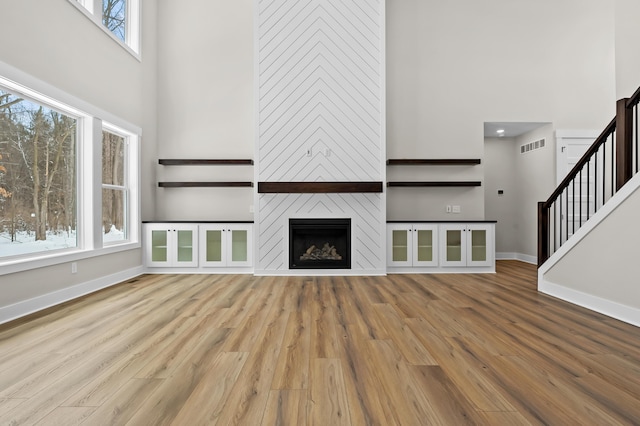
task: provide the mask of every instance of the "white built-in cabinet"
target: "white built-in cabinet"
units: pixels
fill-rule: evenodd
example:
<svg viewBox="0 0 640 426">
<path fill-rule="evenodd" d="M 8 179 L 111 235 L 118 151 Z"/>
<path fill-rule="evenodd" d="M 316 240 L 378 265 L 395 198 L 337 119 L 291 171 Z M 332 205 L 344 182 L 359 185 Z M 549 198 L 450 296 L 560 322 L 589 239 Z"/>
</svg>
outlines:
<svg viewBox="0 0 640 426">
<path fill-rule="evenodd" d="M 387 264 L 388 272 L 495 272 L 495 222 L 446 222 L 408 223 L 387 223 L 387 243 L 388 247 Z"/>
<path fill-rule="evenodd" d="M 149 267 L 196 267 L 198 264 L 198 254 L 197 237 L 198 229 L 197 225 L 187 224 L 154 223 L 152 224 L 145 224 L 144 228 L 145 232 L 145 264 Z"/>
<path fill-rule="evenodd" d="M 199 226 L 200 256 L 200 266 L 207 267 L 248 267 L 252 265 L 251 247 L 251 226 L 242 224 L 207 224 Z"/>
<path fill-rule="evenodd" d="M 440 250 L 441 262 L 441 266 L 446 267 L 488 267 L 493 265 L 495 261 L 494 244 L 494 224 L 483 224 L 471 223 L 469 224 L 443 224 L 439 226 L 441 236 Z"/>
<path fill-rule="evenodd" d="M 387 252 L 388 266 L 394 267 L 412 267 L 417 266 L 430 267 L 438 265 L 438 249 L 437 244 L 438 226 L 431 224 L 420 224 L 404 223 L 402 224 L 389 224 L 387 228 L 387 236 L 390 248 Z"/>
<path fill-rule="evenodd" d="M 178 272 L 183 272 L 182 268 L 192 268 L 194 272 L 216 272 L 216 270 L 235 272 L 251 272 L 253 264 L 252 255 L 252 231 L 253 225 L 249 223 L 160 223 L 144 223 L 144 251 L 145 267 L 150 268 L 164 268 L 168 271 L 174 270 Z"/>
</svg>

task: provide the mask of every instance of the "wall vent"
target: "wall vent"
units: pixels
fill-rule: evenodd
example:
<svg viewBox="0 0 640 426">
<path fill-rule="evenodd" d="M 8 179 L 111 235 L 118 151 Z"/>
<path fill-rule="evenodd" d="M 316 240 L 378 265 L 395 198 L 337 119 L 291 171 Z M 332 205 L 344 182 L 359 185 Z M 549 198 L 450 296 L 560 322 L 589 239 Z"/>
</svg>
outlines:
<svg viewBox="0 0 640 426">
<path fill-rule="evenodd" d="M 522 154 L 535 150 L 545 147 L 546 143 L 546 141 L 544 138 L 539 140 L 522 145 L 520 150 L 521 154 Z"/>
</svg>

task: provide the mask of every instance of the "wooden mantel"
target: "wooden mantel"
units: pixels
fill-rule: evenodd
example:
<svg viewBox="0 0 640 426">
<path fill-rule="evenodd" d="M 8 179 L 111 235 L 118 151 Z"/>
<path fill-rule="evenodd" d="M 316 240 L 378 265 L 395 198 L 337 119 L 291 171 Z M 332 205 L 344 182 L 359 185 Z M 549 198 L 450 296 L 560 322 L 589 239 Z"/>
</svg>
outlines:
<svg viewBox="0 0 640 426">
<path fill-rule="evenodd" d="M 383 193 L 383 182 L 379 181 L 370 181 L 368 182 L 258 182 L 258 193 Z"/>
</svg>

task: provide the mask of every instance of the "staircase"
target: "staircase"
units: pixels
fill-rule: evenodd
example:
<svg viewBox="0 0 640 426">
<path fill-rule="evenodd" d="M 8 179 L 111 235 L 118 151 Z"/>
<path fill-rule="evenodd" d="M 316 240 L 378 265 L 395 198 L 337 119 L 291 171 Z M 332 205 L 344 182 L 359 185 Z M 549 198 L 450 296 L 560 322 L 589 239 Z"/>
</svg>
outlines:
<svg viewBox="0 0 640 426">
<path fill-rule="evenodd" d="M 538 264 L 539 268 L 555 253 L 588 221 L 639 171 L 638 108 L 640 101 L 640 87 L 631 97 L 622 99 L 617 102 L 616 115 L 592 145 L 547 200 L 538 204 Z"/>
</svg>

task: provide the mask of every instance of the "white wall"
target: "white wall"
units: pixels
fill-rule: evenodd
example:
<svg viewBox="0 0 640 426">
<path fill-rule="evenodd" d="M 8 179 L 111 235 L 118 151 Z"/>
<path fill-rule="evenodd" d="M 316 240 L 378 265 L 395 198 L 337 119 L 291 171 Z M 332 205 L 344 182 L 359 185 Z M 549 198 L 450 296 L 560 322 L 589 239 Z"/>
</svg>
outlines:
<svg viewBox="0 0 640 426">
<path fill-rule="evenodd" d="M 629 97 L 640 87 L 640 55 L 638 47 L 638 42 L 640 39 L 640 25 L 638 25 L 638 17 L 640 17 L 640 3 L 636 0 L 616 0 L 615 18 L 616 28 L 615 36 L 616 40 L 616 91 L 618 99 Z"/>
<path fill-rule="evenodd" d="M 556 187 L 555 137 L 553 125 L 550 124 L 516 138 L 517 152 L 515 156 L 515 164 L 517 171 L 518 190 L 516 199 L 518 215 L 517 252 L 537 259 L 537 202 L 546 200 Z M 519 147 L 524 144 L 545 138 L 545 147 L 540 149 L 520 154 Z"/>
<path fill-rule="evenodd" d="M 514 254 L 518 252 L 518 237 L 520 233 L 520 225 L 518 209 L 519 192 L 518 170 L 516 165 L 517 145 L 514 138 L 486 138 L 484 146 L 485 174 L 485 218 L 489 220 L 497 220 L 496 227 L 496 242 L 495 247 L 497 253 L 503 253 Z M 499 195 L 497 190 L 502 190 L 503 194 Z"/>
<path fill-rule="evenodd" d="M 637 283 L 640 270 L 638 263 L 638 246 L 637 242 L 640 238 L 640 226 L 638 226 L 638 211 L 640 211 L 640 175 L 636 175 L 612 200 L 624 196 L 628 197 L 590 231 L 557 262 L 548 269 L 541 269 L 541 278 L 540 289 L 551 294 L 640 326 L 640 288 Z M 582 236 L 585 230 L 581 229 L 577 234 L 578 238 Z M 630 190 L 630 195 L 625 194 Z"/>
<path fill-rule="evenodd" d="M 143 16 L 142 55 L 150 60 L 143 67 L 140 61 L 113 40 L 67 0 L 23 0 L 18 2 L 4 2 L 2 6 L 2 30 L 6 37 L 0 45 L 0 59 L 30 81 L 38 81 L 56 91 L 61 91 L 138 127 L 153 129 L 155 114 L 149 111 L 153 106 L 155 87 L 153 72 L 153 34 L 155 30 L 155 1 L 143 0 Z M 89 291 L 100 286 L 114 284 L 141 269 L 142 262 L 140 249 L 114 254 L 77 260 L 78 274 L 72 274 L 68 263 L 0 276 L 0 323 L 19 313 L 21 309 L 35 309 L 42 304 L 61 302 L 61 298 L 73 297 L 75 291 Z M 143 153 L 149 154 L 149 144 L 153 144 L 154 132 L 150 131 L 149 135 L 143 134 Z M 150 206 L 154 201 L 143 194 L 143 205 Z M 148 180 L 147 173 L 143 174 L 143 186 Z"/>
<path fill-rule="evenodd" d="M 22 0 L 15 2 L 2 2 L 2 33 L 9 36 L 0 44 L 0 56 L 1 60 L 64 91 L 134 124 L 142 126 L 142 86 L 143 72 L 139 61 L 116 43 L 67 0 Z"/>
<path fill-rule="evenodd" d="M 615 111 L 614 17 L 613 0 L 547 0 L 523 2 L 504 0 L 437 2 L 418 0 L 387 0 L 387 158 L 414 158 L 483 157 L 483 121 L 516 121 L 553 122 L 557 128 L 604 128 Z M 388 219 L 446 219 L 443 206 L 460 202 L 463 212 L 461 217 L 484 218 L 484 188 L 465 191 L 433 189 L 397 191 L 389 189 Z M 462 170 L 436 169 L 415 172 L 426 175 L 453 179 L 464 176 L 483 181 L 485 166 Z M 389 181 L 398 172 L 389 168 Z"/>
<path fill-rule="evenodd" d="M 157 158 L 251 159 L 254 155 L 254 101 L 253 0 L 191 0 L 187 2 L 167 1 L 158 3 L 158 54 L 158 156 L 155 160 L 156 181 L 253 181 L 253 167 L 178 166 L 170 167 L 157 165 Z M 253 204 L 253 191 L 249 188 L 182 188 L 172 189 L 156 188 L 157 209 L 146 218 L 160 220 L 253 220 L 248 208 Z"/>
<path fill-rule="evenodd" d="M 555 134 L 553 124 L 547 124 L 515 138 L 487 138 L 484 145 L 485 171 L 485 218 L 497 220 L 496 231 L 496 252 L 508 256 L 535 263 L 537 256 L 537 202 L 546 200 L 556 187 Z M 521 145 L 545 138 L 545 147 L 520 154 Z M 504 195 L 497 195 L 498 189 L 504 189 Z"/>
</svg>

